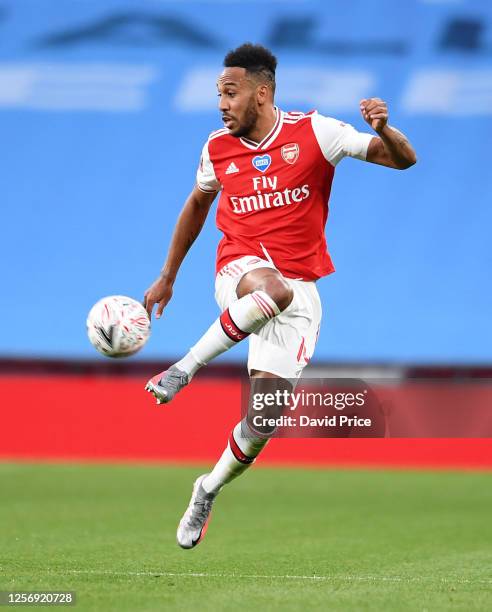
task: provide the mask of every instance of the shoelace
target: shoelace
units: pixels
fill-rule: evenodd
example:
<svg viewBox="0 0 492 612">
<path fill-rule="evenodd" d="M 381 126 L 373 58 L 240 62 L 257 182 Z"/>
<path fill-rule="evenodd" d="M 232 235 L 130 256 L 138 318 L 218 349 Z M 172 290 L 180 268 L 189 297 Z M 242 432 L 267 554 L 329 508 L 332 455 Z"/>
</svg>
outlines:
<svg viewBox="0 0 492 612">
<path fill-rule="evenodd" d="M 188 384 L 188 377 L 186 373 L 175 370 L 169 370 L 164 378 L 161 378 L 158 385 L 171 387 L 172 391 L 175 393 L 180 390 L 182 386 Z M 163 385 L 163 380 L 165 384 Z"/>
<path fill-rule="evenodd" d="M 210 512 L 213 502 L 213 500 L 202 499 L 195 501 L 194 506 L 191 513 L 189 523 L 190 527 L 194 528 L 198 528 L 202 527 L 204 522 L 208 516 Z"/>
</svg>

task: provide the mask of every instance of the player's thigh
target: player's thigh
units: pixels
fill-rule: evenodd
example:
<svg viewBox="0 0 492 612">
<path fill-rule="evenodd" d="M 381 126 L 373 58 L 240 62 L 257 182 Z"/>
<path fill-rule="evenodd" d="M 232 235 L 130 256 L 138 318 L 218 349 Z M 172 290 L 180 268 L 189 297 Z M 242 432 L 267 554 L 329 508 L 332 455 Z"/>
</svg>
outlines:
<svg viewBox="0 0 492 612">
<path fill-rule="evenodd" d="M 295 380 L 301 375 L 304 368 L 310 360 L 314 352 L 318 336 L 322 313 L 320 298 L 315 283 L 308 283 L 300 281 L 289 281 L 294 291 L 294 297 L 291 303 L 287 308 L 258 331 L 250 336 L 250 346 L 248 360 L 248 369 L 250 373 L 254 370 L 269 372 L 285 379 Z"/>
</svg>

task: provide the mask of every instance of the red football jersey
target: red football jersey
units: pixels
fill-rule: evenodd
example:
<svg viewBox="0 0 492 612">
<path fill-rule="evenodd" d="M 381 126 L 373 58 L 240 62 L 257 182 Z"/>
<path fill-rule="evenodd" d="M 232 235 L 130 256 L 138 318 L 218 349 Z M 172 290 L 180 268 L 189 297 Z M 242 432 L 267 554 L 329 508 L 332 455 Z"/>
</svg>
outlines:
<svg viewBox="0 0 492 612">
<path fill-rule="evenodd" d="M 270 133 L 259 143 L 230 135 L 229 130 L 225 128 L 212 133 L 203 149 L 197 176 L 198 187 L 205 191 L 221 191 L 217 212 L 217 226 L 224 235 L 218 246 L 216 267 L 217 272 L 230 261 L 248 255 L 269 259 L 285 277 L 312 281 L 335 271 L 326 246 L 325 229 L 328 213 L 328 202 L 336 164 L 346 155 L 365 160 L 371 135 L 357 132 L 352 126 L 316 113 L 286 113 L 276 108 L 276 121 Z"/>
</svg>

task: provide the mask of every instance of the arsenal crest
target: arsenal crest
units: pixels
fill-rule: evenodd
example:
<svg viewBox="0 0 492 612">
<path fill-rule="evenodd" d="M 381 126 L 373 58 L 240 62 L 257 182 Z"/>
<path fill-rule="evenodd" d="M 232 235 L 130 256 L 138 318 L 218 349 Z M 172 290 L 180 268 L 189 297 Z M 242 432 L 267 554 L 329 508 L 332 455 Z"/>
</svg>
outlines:
<svg viewBox="0 0 492 612">
<path fill-rule="evenodd" d="M 281 154 L 284 161 L 290 164 L 294 164 L 297 160 L 299 156 L 299 145 L 296 143 L 291 143 L 284 145 L 281 149 Z"/>
</svg>

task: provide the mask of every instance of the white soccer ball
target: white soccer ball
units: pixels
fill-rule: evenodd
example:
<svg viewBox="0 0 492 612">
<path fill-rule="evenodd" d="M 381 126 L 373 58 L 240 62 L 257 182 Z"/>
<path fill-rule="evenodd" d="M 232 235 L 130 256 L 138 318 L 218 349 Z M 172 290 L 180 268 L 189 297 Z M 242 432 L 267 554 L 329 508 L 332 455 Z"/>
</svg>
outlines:
<svg viewBox="0 0 492 612">
<path fill-rule="evenodd" d="M 87 320 L 87 330 L 89 339 L 93 346 L 103 355 L 115 358 L 126 357 L 134 354 L 142 348 L 150 336 L 150 321 L 146 311 L 142 304 L 131 298 L 123 296 L 108 296 L 98 301 L 90 310 Z"/>
</svg>

